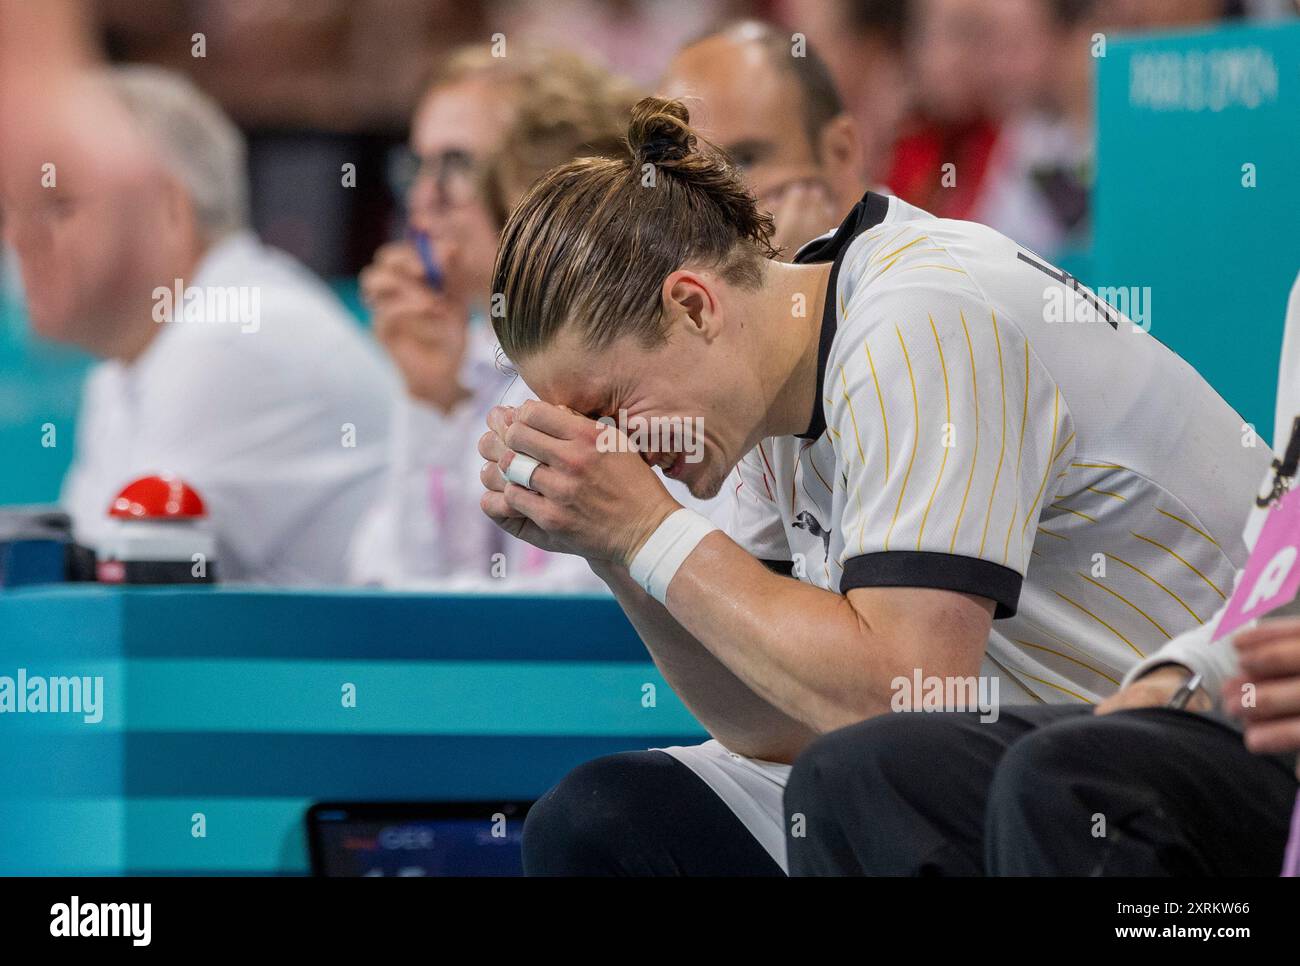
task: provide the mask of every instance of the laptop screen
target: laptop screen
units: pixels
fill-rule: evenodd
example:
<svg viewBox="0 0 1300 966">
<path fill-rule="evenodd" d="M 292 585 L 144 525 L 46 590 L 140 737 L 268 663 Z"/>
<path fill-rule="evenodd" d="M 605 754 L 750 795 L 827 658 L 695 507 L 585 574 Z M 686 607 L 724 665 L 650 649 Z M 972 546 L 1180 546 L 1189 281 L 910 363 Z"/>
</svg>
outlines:
<svg viewBox="0 0 1300 966">
<path fill-rule="evenodd" d="M 317 804 L 307 814 L 313 874 L 334 877 L 398 876 L 513 876 L 522 874 L 521 844 L 524 819 L 529 803 L 339 803 Z"/>
</svg>

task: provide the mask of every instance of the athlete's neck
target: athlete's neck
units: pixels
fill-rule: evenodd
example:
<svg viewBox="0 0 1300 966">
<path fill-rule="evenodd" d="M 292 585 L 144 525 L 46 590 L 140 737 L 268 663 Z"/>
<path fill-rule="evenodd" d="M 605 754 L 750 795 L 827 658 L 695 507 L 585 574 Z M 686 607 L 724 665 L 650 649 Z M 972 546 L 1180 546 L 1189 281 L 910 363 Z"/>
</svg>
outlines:
<svg viewBox="0 0 1300 966">
<path fill-rule="evenodd" d="M 821 392 L 818 382 L 818 360 L 823 313 L 832 263 L 796 264 L 769 262 L 765 301 L 770 339 L 766 359 L 772 364 L 768 384 L 776 388 L 765 421 L 763 437 L 801 434 L 808 429 L 811 416 Z"/>
</svg>

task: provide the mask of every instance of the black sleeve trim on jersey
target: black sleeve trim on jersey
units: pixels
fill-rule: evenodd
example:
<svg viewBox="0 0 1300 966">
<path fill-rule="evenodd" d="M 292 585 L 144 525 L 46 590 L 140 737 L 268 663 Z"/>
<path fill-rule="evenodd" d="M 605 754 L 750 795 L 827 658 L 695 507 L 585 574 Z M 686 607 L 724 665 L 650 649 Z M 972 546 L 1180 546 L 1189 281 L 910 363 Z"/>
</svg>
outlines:
<svg viewBox="0 0 1300 966">
<path fill-rule="evenodd" d="M 1023 577 L 1014 570 L 982 559 L 938 552 L 912 551 L 885 551 L 854 557 L 846 561 L 839 589 L 843 595 L 853 589 L 867 587 L 918 587 L 949 590 L 981 596 L 996 602 L 995 620 L 1015 616 Z"/>
<path fill-rule="evenodd" d="M 784 560 L 762 559 L 759 561 L 767 568 L 778 575 L 792 577 L 793 575 L 793 561 Z"/>
<path fill-rule="evenodd" d="M 814 241 L 800 249 L 794 259 L 794 263 L 833 263 L 828 279 L 819 339 L 817 375 L 816 379 L 817 391 L 807 431 L 797 434 L 800 439 L 816 440 L 827 430 L 823 403 L 827 367 L 838 326 L 836 298 L 838 276 L 844 256 L 853 240 L 859 235 L 879 224 L 888 214 L 889 201 L 885 196 L 867 192 L 848 214 L 841 225 L 831 237 Z"/>
</svg>

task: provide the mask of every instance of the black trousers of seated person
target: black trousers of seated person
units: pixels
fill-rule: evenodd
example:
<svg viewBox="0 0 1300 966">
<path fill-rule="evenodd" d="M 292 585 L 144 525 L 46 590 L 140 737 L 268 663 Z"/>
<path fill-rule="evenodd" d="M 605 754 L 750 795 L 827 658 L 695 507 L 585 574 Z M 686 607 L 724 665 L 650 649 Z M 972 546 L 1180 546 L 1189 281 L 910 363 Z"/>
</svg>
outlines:
<svg viewBox="0 0 1300 966">
<path fill-rule="evenodd" d="M 788 855 L 791 875 L 1278 876 L 1297 787 L 1294 773 L 1280 759 L 1248 753 L 1239 733 L 1205 716 L 1160 708 L 1131 710 L 1096 717 L 1085 707 L 1037 706 L 1003 710 L 997 722 L 980 723 L 978 714 L 911 713 L 885 715 L 826 735 L 814 742 L 795 763 L 785 794 Z"/>
<path fill-rule="evenodd" d="M 523 863 L 526 876 L 784 876 L 781 868 L 729 808 L 696 773 L 665 752 L 652 750 L 609 755 L 580 765 L 533 805 L 526 818 L 523 836 Z"/>
</svg>

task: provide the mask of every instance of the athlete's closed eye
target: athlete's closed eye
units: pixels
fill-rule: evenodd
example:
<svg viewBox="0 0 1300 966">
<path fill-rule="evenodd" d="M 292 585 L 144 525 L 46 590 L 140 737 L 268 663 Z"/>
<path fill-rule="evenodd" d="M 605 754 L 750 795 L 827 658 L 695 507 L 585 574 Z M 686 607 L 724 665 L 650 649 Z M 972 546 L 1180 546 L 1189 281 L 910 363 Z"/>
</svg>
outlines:
<svg viewBox="0 0 1300 966">
<path fill-rule="evenodd" d="M 604 418 L 614 418 L 610 415 L 617 411 L 606 398 L 598 401 L 584 400 L 585 405 L 577 405 L 573 407 L 576 412 L 594 421 L 598 421 Z"/>
<path fill-rule="evenodd" d="M 584 413 L 591 419 L 597 421 L 604 419 L 616 420 L 619 409 L 619 405 L 613 394 L 601 399 Z"/>
</svg>

